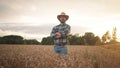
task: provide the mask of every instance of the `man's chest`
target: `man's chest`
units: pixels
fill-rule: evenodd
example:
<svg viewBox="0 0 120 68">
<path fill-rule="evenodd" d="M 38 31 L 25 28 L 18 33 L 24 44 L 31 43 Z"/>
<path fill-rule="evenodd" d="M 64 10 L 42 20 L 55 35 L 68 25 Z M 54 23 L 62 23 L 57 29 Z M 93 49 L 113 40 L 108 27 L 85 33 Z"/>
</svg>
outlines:
<svg viewBox="0 0 120 68">
<path fill-rule="evenodd" d="M 56 31 L 65 31 L 66 30 L 66 26 L 58 26 L 56 29 Z"/>
</svg>

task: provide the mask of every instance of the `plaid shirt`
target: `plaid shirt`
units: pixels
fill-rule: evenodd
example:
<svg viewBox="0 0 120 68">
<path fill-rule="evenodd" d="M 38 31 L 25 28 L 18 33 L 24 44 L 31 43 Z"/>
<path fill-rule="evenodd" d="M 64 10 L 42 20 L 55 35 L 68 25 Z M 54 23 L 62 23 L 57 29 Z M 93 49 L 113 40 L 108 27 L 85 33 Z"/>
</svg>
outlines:
<svg viewBox="0 0 120 68">
<path fill-rule="evenodd" d="M 54 27 L 53 28 L 51 33 L 51 37 L 55 38 L 54 39 L 54 44 L 57 45 L 66 45 L 67 43 L 67 37 L 70 32 L 70 26 L 67 24 L 60 24 Z M 55 37 L 55 33 L 58 32 L 61 34 L 61 38 L 56 39 Z"/>
</svg>

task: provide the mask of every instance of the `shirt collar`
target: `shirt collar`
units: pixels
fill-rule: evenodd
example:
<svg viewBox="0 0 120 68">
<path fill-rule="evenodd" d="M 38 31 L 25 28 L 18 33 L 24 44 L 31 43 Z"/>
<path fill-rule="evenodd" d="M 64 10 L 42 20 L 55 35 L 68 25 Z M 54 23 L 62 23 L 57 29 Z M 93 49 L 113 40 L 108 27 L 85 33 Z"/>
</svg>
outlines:
<svg viewBox="0 0 120 68">
<path fill-rule="evenodd" d="M 67 23 L 62 24 L 62 23 L 59 25 L 65 25 Z"/>
</svg>

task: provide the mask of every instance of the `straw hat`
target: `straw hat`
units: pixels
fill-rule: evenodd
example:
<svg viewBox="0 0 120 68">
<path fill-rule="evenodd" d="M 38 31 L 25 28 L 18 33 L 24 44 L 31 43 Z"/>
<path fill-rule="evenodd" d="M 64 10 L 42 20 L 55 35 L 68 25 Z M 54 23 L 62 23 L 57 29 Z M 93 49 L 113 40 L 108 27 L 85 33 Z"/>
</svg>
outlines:
<svg viewBox="0 0 120 68">
<path fill-rule="evenodd" d="M 68 19 L 70 17 L 63 12 L 61 12 L 61 14 L 57 16 L 58 20 L 60 20 L 60 17 L 65 17 L 67 21 Z"/>
</svg>

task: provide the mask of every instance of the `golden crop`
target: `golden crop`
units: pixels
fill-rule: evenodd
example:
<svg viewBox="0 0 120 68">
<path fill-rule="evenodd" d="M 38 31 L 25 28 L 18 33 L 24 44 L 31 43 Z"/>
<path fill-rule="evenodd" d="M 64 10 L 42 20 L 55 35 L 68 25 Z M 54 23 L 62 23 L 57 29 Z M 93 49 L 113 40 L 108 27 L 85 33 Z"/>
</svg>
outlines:
<svg viewBox="0 0 120 68">
<path fill-rule="evenodd" d="M 53 46 L 49 46 L 45 45 L 46 46 L 34 45 L 0 45 L 0 68 L 120 68 L 120 45 L 109 45 L 93 46 L 68 46 L 68 54 L 67 56 L 63 56 L 55 55 L 53 52 Z"/>
</svg>

